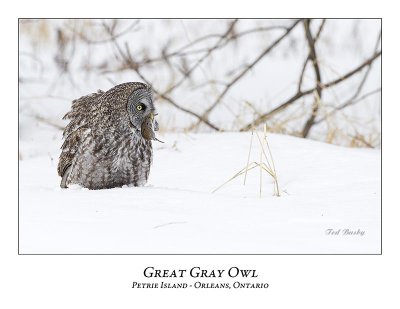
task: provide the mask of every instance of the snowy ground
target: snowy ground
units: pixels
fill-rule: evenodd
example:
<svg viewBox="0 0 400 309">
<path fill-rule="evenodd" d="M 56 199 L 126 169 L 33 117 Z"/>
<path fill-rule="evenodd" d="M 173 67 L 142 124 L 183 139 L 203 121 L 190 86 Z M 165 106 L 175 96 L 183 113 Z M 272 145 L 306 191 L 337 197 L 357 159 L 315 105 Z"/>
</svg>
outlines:
<svg viewBox="0 0 400 309">
<path fill-rule="evenodd" d="M 20 253 L 271 253 L 380 253 L 380 150 L 345 148 L 286 136 L 270 135 L 269 140 L 283 193 L 281 197 L 272 197 L 272 182 L 265 175 L 262 199 L 258 196 L 259 169 L 249 172 L 247 185 L 243 187 L 243 178 L 237 179 L 213 194 L 210 192 L 246 165 L 250 133 L 223 133 L 217 134 L 168 134 L 159 137 L 167 144 L 155 144 L 155 157 L 148 186 L 138 188 L 120 188 L 96 191 L 77 189 L 60 190 L 56 169 L 59 143 L 55 144 L 48 155 L 31 156 L 20 161 Z M 364 231 L 364 235 L 343 235 L 345 229 Z M 327 235 L 327 229 L 340 230 L 338 235 Z M 29 153 L 29 142 L 19 146 Z M 255 150 L 253 161 L 259 156 Z"/>
</svg>

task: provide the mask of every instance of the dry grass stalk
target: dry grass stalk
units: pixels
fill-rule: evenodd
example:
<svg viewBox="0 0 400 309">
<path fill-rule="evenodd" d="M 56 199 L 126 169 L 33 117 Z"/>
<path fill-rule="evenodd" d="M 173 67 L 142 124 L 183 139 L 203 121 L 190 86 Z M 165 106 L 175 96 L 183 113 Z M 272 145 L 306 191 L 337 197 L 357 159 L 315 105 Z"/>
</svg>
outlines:
<svg viewBox="0 0 400 309">
<path fill-rule="evenodd" d="M 280 192 L 279 188 L 278 179 L 272 155 L 267 138 L 267 129 L 265 124 L 262 138 L 259 136 L 258 132 L 252 129 L 250 145 L 247 160 L 246 166 L 218 187 L 211 192 L 213 193 L 220 189 L 228 183 L 238 177 L 244 174 L 244 186 L 246 183 L 247 175 L 248 171 L 258 167 L 260 168 L 259 193 L 260 199 L 262 195 L 262 176 L 264 171 L 271 176 L 274 182 L 274 196 L 280 196 Z M 260 162 L 250 162 L 250 156 L 253 142 L 253 138 L 254 132 L 259 140 L 260 148 Z M 265 160 L 265 163 L 262 161 Z"/>
</svg>

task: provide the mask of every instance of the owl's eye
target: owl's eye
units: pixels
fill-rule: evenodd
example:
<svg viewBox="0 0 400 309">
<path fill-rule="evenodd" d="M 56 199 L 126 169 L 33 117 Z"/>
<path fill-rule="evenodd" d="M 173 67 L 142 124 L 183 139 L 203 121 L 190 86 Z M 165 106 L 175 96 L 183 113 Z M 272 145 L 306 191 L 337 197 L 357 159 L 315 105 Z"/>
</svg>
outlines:
<svg viewBox="0 0 400 309">
<path fill-rule="evenodd" d="M 140 104 L 136 106 L 136 108 L 139 112 L 140 111 L 144 109 L 144 105 L 142 104 Z"/>
</svg>

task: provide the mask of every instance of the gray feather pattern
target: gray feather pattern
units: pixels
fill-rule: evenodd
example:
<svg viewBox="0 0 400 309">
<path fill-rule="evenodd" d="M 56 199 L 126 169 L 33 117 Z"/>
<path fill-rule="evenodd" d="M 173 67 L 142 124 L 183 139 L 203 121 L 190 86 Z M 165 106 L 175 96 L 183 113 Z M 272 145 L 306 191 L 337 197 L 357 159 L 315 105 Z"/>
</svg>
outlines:
<svg viewBox="0 0 400 309">
<path fill-rule="evenodd" d="M 59 160 L 58 169 L 59 176 L 63 177 L 61 185 L 65 187 L 72 184 L 77 184 L 90 189 L 101 189 L 119 187 L 126 185 L 141 186 L 147 182 L 152 161 L 152 146 L 151 141 L 143 138 L 139 130 L 132 125 L 127 107 L 129 97 L 138 89 L 145 89 L 151 97 L 151 90 L 149 86 L 141 83 L 125 83 L 114 87 L 106 92 L 101 91 L 85 96 L 73 101 L 71 110 L 63 117 L 70 120 L 64 131 L 62 149 Z"/>
</svg>

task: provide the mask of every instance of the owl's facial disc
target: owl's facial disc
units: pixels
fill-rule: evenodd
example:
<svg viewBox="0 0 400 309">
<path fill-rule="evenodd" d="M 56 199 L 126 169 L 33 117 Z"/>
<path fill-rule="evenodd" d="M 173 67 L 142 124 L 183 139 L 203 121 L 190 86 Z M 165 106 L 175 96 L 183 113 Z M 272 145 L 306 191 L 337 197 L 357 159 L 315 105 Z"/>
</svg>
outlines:
<svg viewBox="0 0 400 309">
<path fill-rule="evenodd" d="M 149 140 L 158 140 L 155 136 L 154 131 L 158 131 L 158 124 L 154 118 L 157 114 L 153 103 L 152 94 L 150 90 L 143 88 L 135 90 L 129 97 L 127 107 L 128 113 L 132 127 L 135 128 L 136 132 L 140 130 L 140 132 L 143 138 Z"/>
</svg>

